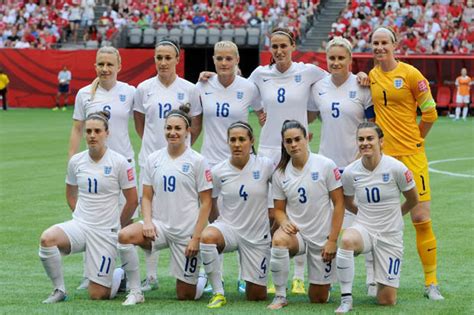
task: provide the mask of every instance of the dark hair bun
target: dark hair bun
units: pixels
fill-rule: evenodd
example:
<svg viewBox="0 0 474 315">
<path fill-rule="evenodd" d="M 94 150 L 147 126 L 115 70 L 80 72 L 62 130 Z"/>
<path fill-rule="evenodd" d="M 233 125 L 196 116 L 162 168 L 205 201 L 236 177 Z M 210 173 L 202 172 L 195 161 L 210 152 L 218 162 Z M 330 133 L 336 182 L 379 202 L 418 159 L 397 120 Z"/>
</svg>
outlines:
<svg viewBox="0 0 474 315">
<path fill-rule="evenodd" d="M 97 113 L 104 117 L 107 121 L 109 120 L 111 115 L 110 112 L 111 111 L 101 111 Z"/>
<path fill-rule="evenodd" d="M 191 107 L 190 103 L 185 103 L 187 104 L 180 105 L 179 110 L 180 110 L 187 114 L 190 112 Z"/>
</svg>

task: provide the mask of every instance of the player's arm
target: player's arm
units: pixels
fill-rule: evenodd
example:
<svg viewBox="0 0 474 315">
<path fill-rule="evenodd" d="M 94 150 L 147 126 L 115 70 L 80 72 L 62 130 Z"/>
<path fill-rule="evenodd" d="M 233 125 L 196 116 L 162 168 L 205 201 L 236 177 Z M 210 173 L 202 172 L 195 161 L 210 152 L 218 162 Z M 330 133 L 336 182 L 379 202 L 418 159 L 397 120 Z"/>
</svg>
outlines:
<svg viewBox="0 0 474 315">
<path fill-rule="evenodd" d="M 122 228 L 123 227 L 127 226 L 130 222 L 133 215 L 135 211 L 138 206 L 138 196 L 137 192 L 136 187 L 131 187 L 133 188 L 123 189 L 122 192 L 125 198 L 126 202 L 122 210 L 120 220 Z"/>
<path fill-rule="evenodd" d="M 346 209 L 353 213 L 353 214 L 357 214 L 358 212 L 358 208 L 354 201 L 354 196 L 350 196 L 344 195 L 344 205 L 345 209 Z"/>
<path fill-rule="evenodd" d="M 364 72 L 360 72 L 356 74 L 357 78 L 357 83 L 362 86 L 367 87 L 371 86 L 370 85 L 370 80 L 368 75 Z"/>
<path fill-rule="evenodd" d="M 255 111 L 255 115 L 256 114 L 258 118 L 259 124 L 261 127 L 265 124 L 266 120 L 266 114 L 263 109 L 263 108 L 257 111 Z"/>
<path fill-rule="evenodd" d="M 197 255 L 199 251 L 200 240 L 202 231 L 206 227 L 211 209 L 212 199 L 212 189 L 208 189 L 199 193 L 200 205 L 199 215 L 198 218 L 191 241 L 189 242 L 187 247 L 185 251 L 185 257 L 193 257 Z"/>
<path fill-rule="evenodd" d="M 217 74 L 215 72 L 207 71 L 202 71 L 199 76 L 198 81 L 202 82 L 206 82 L 213 76 Z"/>
<path fill-rule="evenodd" d="M 218 218 L 219 214 L 219 211 L 217 203 L 218 198 L 212 198 L 212 205 L 208 221 L 210 222 L 208 223 L 212 223 Z"/>
<path fill-rule="evenodd" d="M 75 185 L 66 184 L 66 197 L 68 205 L 73 213 L 76 207 L 78 196 L 78 187 L 79 186 Z"/>
<path fill-rule="evenodd" d="M 144 139 L 143 138 L 145 123 L 145 114 L 142 113 L 137 111 L 134 111 L 134 119 L 135 129 L 140 139 Z"/>
<path fill-rule="evenodd" d="M 406 200 L 405 201 L 402 205 L 401 207 L 402 215 L 404 215 L 411 211 L 418 203 L 418 193 L 416 187 L 414 187 L 408 191 L 404 191 L 403 194 Z"/>
<path fill-rule="evenodd" d="M 73 125 L 71 130 L 69 150 L 68 153 L 68 159 L 69 159 L 75 154 L 78 152 L 82 136 L 84 126 L 84 122 L 79 120 L 73 120 Z"/>
<path fill-rule="evenodd" d="M 274 199 L 274 215 L 275 221 L 285 233 L 290 234 L 296 234 L 299 230 L 297 226 L 292 222 L 291 222 L 286 213 L 286 200 L 282 200 Z"/>
<path fill-rule="evenodd" d="M 315 111 L 307 111 L 307 114 L 308 124 L 311 123 L 318 118 L 319 114 L 319 112 Z"/>
<path fill-rule="evenodd" d="M 141 210 L 144 222 L 143 227 L 143 233 L 144 237 L 148 238 L 155 241 L 156 232 L 155 227 L 152 221 L 152 200 L 154 192 L 152 186 L 143 184 L 143 192 L 141 204 Z"/>
<path fill-rule="evenodd" d="M 334 209 L 332 218 L 330 234 L 329 233 L 328 239 L 323 249 L 322 253 L 323 261 L 328 262 L 334 258 L 336 254 L 337 248 L 337 242 L 340 231 L 343 223 L 344 213 L 344 198 L 342 186 L 336 189 L 330 192 L 330 197 L 334 206 Z"/>
<path fill-rule="evenodd" d="M 194 116 L 191 119 L 191 144 L 194 144 L 198 138 L 201 132 L 202 128 L 202 118 L 203 114 L 201 112 L 201 114 Z"/>
</svg>

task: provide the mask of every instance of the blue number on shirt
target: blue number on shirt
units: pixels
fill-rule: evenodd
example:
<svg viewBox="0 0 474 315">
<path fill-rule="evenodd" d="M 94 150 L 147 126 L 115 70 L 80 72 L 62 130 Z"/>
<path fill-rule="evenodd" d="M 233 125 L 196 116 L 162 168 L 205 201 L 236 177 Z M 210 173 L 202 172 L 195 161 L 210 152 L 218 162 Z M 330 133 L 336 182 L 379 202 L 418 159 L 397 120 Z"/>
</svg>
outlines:
<svg viewBox="0 0 474 315">
<path fill-rule="evenodd" d="M 277 99 L 278 102 L 281 103 L 285 102 L 285 92 L 286 92 L 284 88 L 279 88 L 277 94 L 278 94 Z"/>
<path fill-rule="evenodd" d="M 164 192 L 174 192 L 176 187 L 176 180 L 175 176 L 171 176 L 167 177 L 168 176 L 163 176 L 163 184 Z"/>
<path fill-rule="evenodd" d="M 246 193 L 244 189 L 244 185 L 241 185 L 239 192 L 239 196 L 242 197 L 243 197 L 244 201 L 247 201 L 248 193 Z"/>
<path fill-rule="evenodd" d="M 193 258 L 186 257 L 185 268 L 185 272 L 195 273 L 197 266 L 197 257 L 191 257 Z"/>
<path fill-rule="evenodd" d="M 372 203 L 370 202 L 376 203 L 380 201 L 380 193 L 378 188 L 376 187 L 375 187 L 371 189 L 365 187 L 368 203 Z"/>
<path fill-rule="evenodd" d="M 325 272 L 328 273 L 331 271 L 332 267 L 332 261 L 330 261 L 326 263 Z"/>
<path fill-rule="evenodd" d="M 163 103 L 158 103 L 159 109 L 159 118 L 162 118 L 160 119 L 166 118 L 167 114 L 171 111 L 171 104 L 169 103 L 161 104 Z"/>
<path fill-rule="evenodd" d="M 398 275 L 400 266 L 400 259 L 398 258 L 394 259 L 391 257 L 389 257 L 389 265 L 388 274 Z"/>
<path fill-rule="evenodd" d="M 221 103 L 216 102 L 217 107 L 216 110 L 216 116 L 219 117 L 228 117 L 229 115 L 229 103 L 225 103 L 219 104 Z"/>
<path fill-rule="evenodd" d="M 301 186 L 298 190 L 299 195 L 299 199 L 300 203 L 305 203 L 307 202 L 307 198 L 305 189 L 302 187 Z"/>
<path fill-rule="evenodd" d="M 103 111 L 108 113 L 109 115 L 109 120 L 111 117 L 111 106 L 107 105 L 106 104 L 103 108 Z"/>
<path fill-rule="evenodd" d="M 88 178 L 88 191 L 89 193 L 93 193 L 97 194 L 98 188 L 98 183 L 97 179 L 93 178 L 94 179 Z"/>
<path fill-rule="evenodd" d="M 103 273 L 108 274 L 110 270 L 111 260 L 111 258 L 109 257 L 102 256 L 101 259 L 101 265 L 99 271 L 99 273 Z M 107 261 L 107 266 L 106 264 Z M 105 267 L 105 271 L 104 269 Z"/>
<path fill-rule="evenodd" d="M 264 274 L 266 274 L 267 268 L 266 257 L 264 257 L 261 263 L 261 266 L 260 267 Z"/>
<path fill-rule="evenodd" d="M 337 118 L 340 116 L 340 109 L 337 107 L 341 104 L 338 102 L 333 102 L 331 106 L 332 114 L 331 112 L 332 117 Z"/>
</svg>

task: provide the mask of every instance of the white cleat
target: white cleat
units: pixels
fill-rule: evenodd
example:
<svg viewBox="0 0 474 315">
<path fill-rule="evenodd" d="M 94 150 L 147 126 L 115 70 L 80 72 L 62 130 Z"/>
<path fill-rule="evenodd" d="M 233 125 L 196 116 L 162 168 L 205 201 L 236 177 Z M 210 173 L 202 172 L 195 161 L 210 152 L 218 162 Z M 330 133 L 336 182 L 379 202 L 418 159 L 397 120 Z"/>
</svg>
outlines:
<svg viewBox="0 0 474 315">
<path fill-rule="evenodd" d="M 148 277 L 144 279 L 141 284 L 141 290 L 142 292 L 146 292 L 158 289 L 158 280 L 152 277 Z"/>
<path fill-rule="evenodd" d="M 143 294 L 139 291 L 135 291 L 137 292 L 130 292 L 127 296 L 126 300 L 121 304 L 124 306 L 128 306 L 135 305 L 140 303 L 144 303 L 145 299 Z"/>
<path fill-rule="evenodd" d="M 350 312 L 352 309 L 352 297 L 348 297 L 350 298 L 343 298 L 340 305 L 335 311 L 336 314 L 344 314 Z"/>
<path fill-rule="evenodd" d="M 55 289 L 50 295 L 50 296 L 41 303 L 46 304 L 50 304 L 66 301 L 67 297 L 66 293 L 58 289 Z"/>
<path fill-rule="evenodd" d="M 367 296 L 372 297 L 376 297 L 377 295 L 377 284 L 375 283 L 371 283 L 367 285 Z"/>
<path fill-rule="evenodd" d="M 75 289 L 80 290 L 84 290 L 88 289 L 89 283 L 89 279 L 86 277 L 84 277 L 81 281 L 80 285 Z"/>
<path fill-rule="evenodd" d="M 444 300 L 444 298 L 441 294 L 439 288 L 439 286 L 432 284 L 430 285 L 425 287 L 425 291 L 424 296 L 431 300 L 435 301 Z"/>
</svg>

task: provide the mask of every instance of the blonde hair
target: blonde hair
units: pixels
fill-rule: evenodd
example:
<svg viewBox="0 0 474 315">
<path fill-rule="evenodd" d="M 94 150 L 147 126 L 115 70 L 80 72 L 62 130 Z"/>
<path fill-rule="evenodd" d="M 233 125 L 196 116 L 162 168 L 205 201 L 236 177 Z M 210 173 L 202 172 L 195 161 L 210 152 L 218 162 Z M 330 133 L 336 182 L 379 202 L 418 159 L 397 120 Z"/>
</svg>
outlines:
<svg viewBox="0 0 474 315">
<path fill-rule="evenodd" d="M 350 42 L 346 39 L 342 37 L 338 36 L 336 37 L 335 37 L 330 41 L 329 42 L 326 47 L 326 55 L 332 47 L 344 47 L 352 58 L 352 46 Z"/>
<path fill-rule="evenodd" d="M 221 49 L 229 49 L 233 50 L 236 56 L 239 57 L 239 53 L 238 48 L 236 44 L 230 41 L 218 41 L 214 46 L 214 55 L 216 52 L 216 50 Z"/>
<path fill-rule="evenodd" d="M 101 54 L 111 54 L 116 56 L 117 57 L 118 65 L 122 64 L 121 63 L 121 57 L 119 52 L 115 47 L 109 46 L 105 46 L 98 49 L 98 50 L 96 54 L 96 59 Z M 91 96 L 90 100 L 92 101 L 93 100 L 99 85 L 99 79 L 98 77 L 93 80 L 91 88 Z"/>
</svg>

